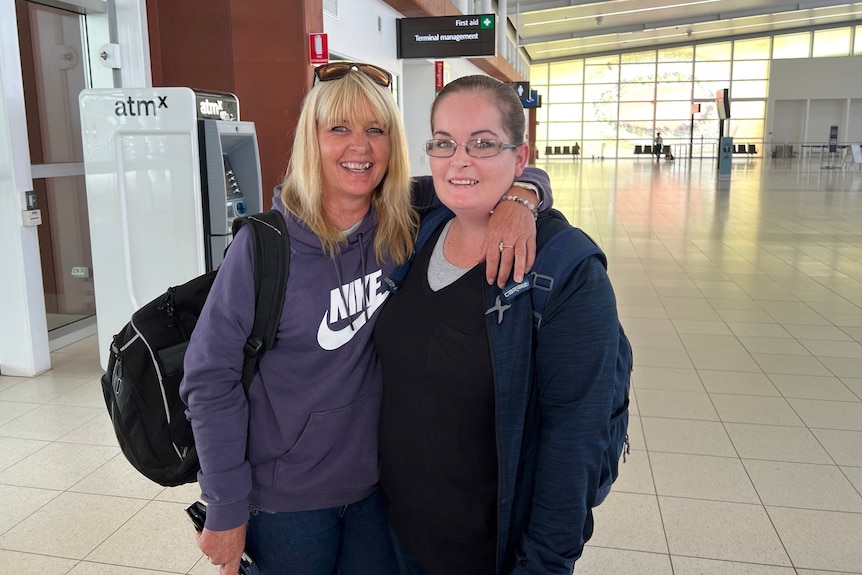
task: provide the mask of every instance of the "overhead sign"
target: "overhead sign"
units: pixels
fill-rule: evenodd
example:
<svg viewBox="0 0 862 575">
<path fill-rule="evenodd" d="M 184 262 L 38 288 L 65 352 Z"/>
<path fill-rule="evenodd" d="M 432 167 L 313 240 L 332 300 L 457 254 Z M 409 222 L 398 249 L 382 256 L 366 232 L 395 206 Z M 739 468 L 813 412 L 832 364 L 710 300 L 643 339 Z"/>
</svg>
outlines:
<svg viewBox="0 0 862 575">
<path fill-rule="evenodd" d="M 495 14 L 486 15 L 470 15 L 397 19 L 397 58 L 436 58 L 496 56 Z"/>
<path fill-rule="evenodd" d="M 511 84 L 513 88 L 516 92 L 521 100 L 529 99 L 531 90 L 530 89 L 530 82 L 512 82 Z"/>
<path fill-rule="evenodd" d="M 309 45 L 310 63 L 313 65 L 327 64 L 329 62 L 328 39 L 326 33 L 309 33 Z"/>
<path fill-rule="evenodd" d="M 541 107 L 541 96 L 537 94 L 537 90 L 533 89 L 530 92 L 521 98 L 522 107 L 527 108 L 536 108 Z"/>
</svg>

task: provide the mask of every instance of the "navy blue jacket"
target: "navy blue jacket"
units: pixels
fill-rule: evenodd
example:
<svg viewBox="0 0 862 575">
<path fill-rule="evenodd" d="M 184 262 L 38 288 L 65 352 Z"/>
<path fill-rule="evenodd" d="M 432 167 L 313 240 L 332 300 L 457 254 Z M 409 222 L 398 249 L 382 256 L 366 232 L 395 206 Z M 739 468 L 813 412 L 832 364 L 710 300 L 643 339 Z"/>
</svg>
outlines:
<svg viewBox="0 0 862 575">
<path fill-rule="evenodd" d="M 529 290 L 513 298 L 508 309 L 498 304 L 499 287 L 485 285 L 486 319 L 494 369 L 498 460 L 498 547 L 497 574 L 571 574 L 575 561 L 579 558 L 593 528 L 591 504 L 596 498 L 603 457 L 609 442 L 608 422 L 612 408 L 619 329 L 615 296 L 603 264 L 598 257 L 588 257 L 565 278 L 556 278 L 558 287 L 547 301 L 540 329 L 534 331 Z M 436 226 L 439 220 L 427 217 L 422 224 Z M 539 227 L 548 216 L 539 215 Z"/>
</svg>

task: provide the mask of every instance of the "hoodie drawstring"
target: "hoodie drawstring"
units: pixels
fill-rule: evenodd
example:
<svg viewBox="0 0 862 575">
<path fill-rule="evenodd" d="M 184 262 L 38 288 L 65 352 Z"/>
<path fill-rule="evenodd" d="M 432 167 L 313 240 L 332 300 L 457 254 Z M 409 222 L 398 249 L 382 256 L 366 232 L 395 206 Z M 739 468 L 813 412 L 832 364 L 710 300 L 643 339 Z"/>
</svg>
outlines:
<svg viewBox="0 0 862 575">
<path fill-rule="evenodd" d="M 359 244 L 361 265 L 361 274 L 360 281 L 362 292 L 361 302 L 360 303 L 366 323 L 369 320 L 367 304 L 369 298 L 366 292 L 365 279 L 367 275 L 365 251 L 363 240 L 363 233 L 357 234 Z M 341 271 L 340 264 L 340 257 L 332 259 L 339 285 L 339 291 L 350 325 L 351 330 L 355 332 L 355 329 L 351 315 L 348 301 L 348 297 L 351 293 L 345 294 L 345 285 Z M 346 287 L 350 291 L 353 282 Z"/>
</svg>

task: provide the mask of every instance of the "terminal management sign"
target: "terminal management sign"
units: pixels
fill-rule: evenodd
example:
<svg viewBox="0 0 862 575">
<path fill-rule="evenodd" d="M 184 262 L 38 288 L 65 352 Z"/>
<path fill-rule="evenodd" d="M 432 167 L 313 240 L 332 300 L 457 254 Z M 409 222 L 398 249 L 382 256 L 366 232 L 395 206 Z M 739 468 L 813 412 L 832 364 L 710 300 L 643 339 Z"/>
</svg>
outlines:
<svg viewBox="0 0 862 575">
<path fill-rule="evenodd" d="M 472 15 L 397 19 L 397 58 L 435 58 L 496 56 L 495 14 L 487 15 Z"/>
</svg>

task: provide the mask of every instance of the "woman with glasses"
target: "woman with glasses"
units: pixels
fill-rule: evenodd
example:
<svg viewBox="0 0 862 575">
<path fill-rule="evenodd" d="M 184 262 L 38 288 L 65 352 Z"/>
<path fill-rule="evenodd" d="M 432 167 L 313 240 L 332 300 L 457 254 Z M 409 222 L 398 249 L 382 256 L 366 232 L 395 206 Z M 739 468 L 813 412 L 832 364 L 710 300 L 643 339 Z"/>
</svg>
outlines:
<svg viewBox="0 0 862 575">
<path fill-rule="evenodd" d="M 199 481 L 207 508 L 205 528 L 198 539 L 200 548 L 222 574 L 235 575 L 244 548 L 263 574 L 382 575 L 395 572 L 394 556 L 378 489 L 378 420 L 382 376 L 373 343 L 373 325 L 388 295 L 385 279 L 411 256 L 418 219 L 412 203 L 430 206 L 434 191 L 430 178 L 420 179 L 412 192 L 402 119 L 390 90 L 390 74 L 376 66 L 338 62 L 316 69 L 314 86 L 306 96 L 296 129 L 293 150 L 277 207 L 284 212 L 290 239 L 289 277 L 276 346 L 264 355 L 246 395 L 241 384 L 243 349 L 254 319 L 253 252 L 250 235 L 241 229 L 225 258 L 188 347 L 181 391 L 194 432 L 201 466 Z M 532 214 L 517 202 L 507 200 L 497 211 L 507 229 L 489 238 L 489 245 L 517 242 L 523 254 L 536 231 Z M 491 248 L 508 276 L 514 257 L 500 258 L 496 247 Z M 546 187 L 541 173 L 533 183 Z"/>
<path fill-rule="evenodd" d="M 455 80 L 441 90 L 431 109 L 432 138 L 426 148 L 443 218 L 428 216 L 419 237 L 429 238 L 417 250 L 405 279 L 381 313 L 375 328 L 375 342 L 383 369 L 383 393 L 380 420 L 381 487 L 402 575 L 570 574 L 593 528 L 591 511 L 608 442 L 608 421 L 611 410 L 619 333 L 614 294 L 601 260 L 591 256 L 575 267 L 568 277 L 557 277 L 538 330 L 534 335 L 531 295 L 524 285 L 502 289 L 487 284 L 479 259 L 493 209 L 524 169 L 529 155 L 520 100 L 507 85 L 486 76 L 467 76 Z M 552 216 L 540 213 L 537 223 L 540 235 Z M 511 249 L 501 242 L 500 251 Z"/>
</svg>

